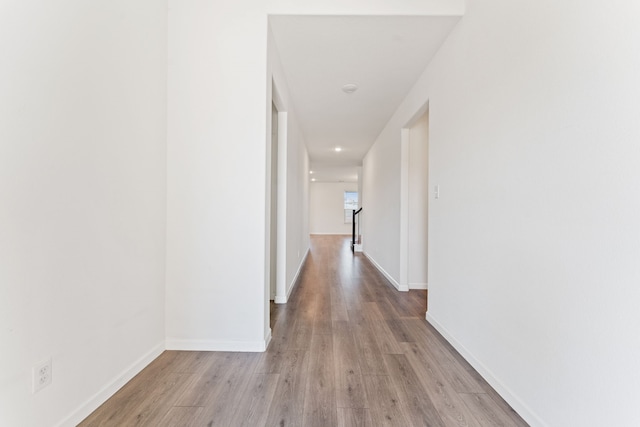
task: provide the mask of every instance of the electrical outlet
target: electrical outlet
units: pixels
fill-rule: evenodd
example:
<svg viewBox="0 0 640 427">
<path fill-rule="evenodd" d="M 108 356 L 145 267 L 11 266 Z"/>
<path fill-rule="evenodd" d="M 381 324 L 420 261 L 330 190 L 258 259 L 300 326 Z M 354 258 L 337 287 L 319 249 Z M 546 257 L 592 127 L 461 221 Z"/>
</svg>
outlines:
<svg viewBox="0 0 640 427">
<path fill-rule="evenodd" d="M 52 360 L 51 358 L 38 364 L 33 367 L 33 394 L 39 391 L 52 383 Z"/>
</svg>

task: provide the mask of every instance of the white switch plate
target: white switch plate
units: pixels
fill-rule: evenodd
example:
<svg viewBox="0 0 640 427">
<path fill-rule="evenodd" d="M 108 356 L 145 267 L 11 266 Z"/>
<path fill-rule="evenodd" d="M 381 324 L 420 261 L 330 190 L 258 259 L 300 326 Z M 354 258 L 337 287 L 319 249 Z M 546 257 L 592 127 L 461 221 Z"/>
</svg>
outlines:
<svg viewBox="0 0 640 427">
<path fill-rule="evenodd" d="M 436 185 L 434 188 L 434 193 L 435 199 L 439 199 L 440 193 L 439 185 Z"/>
</svg>

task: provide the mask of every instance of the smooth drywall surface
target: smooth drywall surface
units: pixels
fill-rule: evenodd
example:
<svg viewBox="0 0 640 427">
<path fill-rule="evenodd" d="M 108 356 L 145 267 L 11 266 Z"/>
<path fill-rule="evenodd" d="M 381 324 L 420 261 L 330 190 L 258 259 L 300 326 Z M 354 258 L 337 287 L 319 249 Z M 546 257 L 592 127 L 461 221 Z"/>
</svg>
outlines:
<svg viewBox="0 0 640 427">
<path fill-rule="evenodd" d="M 56 2 L 27 0 L 2 3 L 0 18 L 0 236 L 0 426 L 36 427 L 57 425 L 74 426 L 164 348 L 164 302 L 166 118 L 166 3 L 153 1 L 78 1 Z M 52 384 L 33 395 L 31 390 L 32 366 L 50 357 L 52 361 Z"/>
<path fill-rule="evenodd" d="M 460 15 L 464 14 L 465 0 L 397 0 L 392 2 L 386 1 L 354 0 L 330 0 L 311 2 L 301 2 L 297 0 L 269 0 L 261 3 L 266 3 L 270 14 L 328 15 L 418 15 L 435 16 Z M 245 0 L 246 5 L 251 2 Z"/>
<path fill-rule="evenodd" d="M 401 164 L 400 147 L 400 126 L 396 129 L 387 126 L 381 135 L 363 160 L 363 198 L 366 202 L 366 207 L 363 211 L 362 223 L 363 227 L 363 251 L 370 258 L 398 283 L 400 279 L 400 168 Z"/>
<path fill-rule="evenodd" d="M 639 333 L 640 277 L 640 125 L 637 118 L 640 107 L 640 52 L 637 48 L 640 32 L 636 20 L 640 4 L 616 1 L 603 8 L 596 3 L 543 1 L 527 3 L 498 0 L 469 1 L 467 13 L 394 116 L 365 164 L 365 176 L 373 175 L 374 154 L 390 144 L 410 117 L 428 100 L 430 111 L 430 191 L 438 184 L 441 198 L 429 202 L 429 318 L 532 426 L 565 426 L 640 425 L 638 398 L 640 347 Z M 371 190 L 365 183 L 365 196 L 369 203 Z"/>
<path fill-rule="evenodd" d="M 310 183 L 310 234 L 352 234 L 352 223 L 345 223 L 344 198 L 345 191 L 358 191 L 358 183 L 313 182 Z"/>
<path fill-rule="evenodd" d="M 260 350 L 268 338 L 268 318 L 266 300 L 267 261 L 266 184 L 267 144 L 270 109 L 267 43 L 269 14 L 387 14 L 460 15 L 464 9 L 464 0 L 404 0 L 385 2 L 327 0 L 313 3 L 288 0 L 248 0 L 233 2 L 193 0 L 170 0 L 169 17 L 167 220 L 167 283 L 166 326 L 168 347 L 177 348 L 243 349 Z M 304 237 L 300 237 L 297 247 L 304 251 Z M 305 215 L 303 211 L 294 211 L 293 215 Z M 306 166 L 299 165 L 300 176 Z M 295 153 L 287 153 L 294 162 Z M 297 174 L 292 172 L 291 179 L 296 179 Z"/>
<path fill-rule="evenodd" d="M 285 143 L 286 151 L 279 159 L 284 171 L 280 176 L 283 178 L 284 196 L 285 203 L 279 208 L 284 211 L 283 231 L 282 238 L 285 247 L 279 265 L 283 273 L 275 301 L 279 303 L 285 303 L 291 291 L 309 247 L 308 217 L 309 195 L 308 177 L 309 173 L 309 158 L 303 135 L 300 129 L 294 106 L 291 100 L 280 58 L 271 31 L 268 32 L 268 63 L 267 72 L 268 78 L 274 83 L 270 90 L 276 89 L 277 95 L 268 91 L 268 98 L 276 98 L 280 109 L 286 112 L 287 120 L 286 139 Z"/>
<path fill-rule="evenodd" d="M 408 159 L 408 255 L 408 285 L 410 289 L 426 289 L 428 281 L 427 275 L 428 269 L 427 255 L 428 251 L 428 170 L 428 133 L 429 119 L 427 110 L 409 130 Z"/>
<path fill-rule="evenodd" d="M 267 17 L 262 7 L 252 8 L 254 2 L 206 2 L 194 1 L 169 1 L 168 139 L 167 276 L 166 320 L 167 344 L 168 348 L 259 351 L 265 346 L 265 274 L 267 122 L 267 75 Z"/>
<path fill-rule="evenodd" d="M 285 282 L 286 288 L 286 297 L 290 294 L 300 268 L 309 248 L 309 184 L 308 180 L 309 163 L 307 149 L 303 142 L 303 137 L 298 128 L 294 128 L 289 134 L 289 152 L 288 159 L 287 202 L 287 227 L 286 276 Z"/>
</svg>

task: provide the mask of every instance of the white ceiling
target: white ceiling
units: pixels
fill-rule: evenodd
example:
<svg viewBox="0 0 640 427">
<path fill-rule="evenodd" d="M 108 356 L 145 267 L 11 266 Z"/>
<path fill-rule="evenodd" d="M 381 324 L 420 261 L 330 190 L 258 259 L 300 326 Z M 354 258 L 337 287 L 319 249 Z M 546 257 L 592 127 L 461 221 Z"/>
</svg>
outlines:
<svg viewBox="0 0 640 427">
<path fill-rule="evenodd" d="M 339 166 L 328 164 L 312 164 L 310 168 L 310 174 L 309 178 L 314 181 L 321 182 L 358 182 L 358 175 L 357 166 Z"/>
<path fill-rule="evenodd" d="M 270 16 L 270 25 L 285 73 L 288 86 L 308 147 L 312 169 L 319 173 L 327 169 L 325 181 L 344 180 L 345 176 L 356 176 L 355 167 L 362 164 L 362 159 L 408 92 L 460 18 L 456 16 L 437 17 L 431 16 L 281 16 Z M 349 83 L 357 84 L 360 88 L 353 94 L 345 94 L 340 88 Z M 333 150 L 338 146 L 344 149 L 339 154 Z M 331 177 L 330 169 L 336 170 L 336 177 Z M 345 174 L 345 169 L 352 171 Z"/>
</svg>

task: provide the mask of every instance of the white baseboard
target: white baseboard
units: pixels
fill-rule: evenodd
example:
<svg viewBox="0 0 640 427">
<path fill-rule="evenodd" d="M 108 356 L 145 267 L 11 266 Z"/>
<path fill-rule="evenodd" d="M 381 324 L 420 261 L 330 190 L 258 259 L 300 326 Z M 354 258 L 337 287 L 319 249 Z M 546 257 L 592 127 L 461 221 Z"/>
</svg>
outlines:
<svg viewBox="0 0 640 427">
<path fill-rule="evenodd" d="M 267 339 L 260 341 L 228 341 L 206 340 L 193 340 L 173 338 L 166 338 L 166 349 L 169 350 L 194 351 L 209 351 L 232 352 L 264 352 L 268 344 Z"/>
<path fill-rule="evenodd" d="M 55 426 L 57 427 L 72 427 L 76 426 L 112 396 L 136 375 L 146 367 L 161 354 L 165 350 L 164 343 L 159 343 L 149 351 L 114 378 L 111 382 L 104 386 L 101 390 L 91 397 L 77 409 Z"/>
<path fill-rule="evenodd" d="M 387 272 L 368 254 L 368 253 L 364 252 L 363 253 L 367 258 L 392 284 L 395 288 L 399 291 L 405 292 L 409 290 L 409 286 L 402 286 Z"/>
<path fill-rule="evenodd" d="M 534 413 L 531 409 L 494 375 L 492 371 L 489 369 L 480 361 L 462 344 L 458 341 L 427 311 L 426 319 L 473 367 L 496 391 L 531 427 L 548 427 L 548 425 Z"/>
<path fill-rule="evenodd" d="M 287 294 L 284 296 L 280 296 L 276 295 L 273 301 L 277 304 L 286 304 L 294 288 L 305 262 L 308 255 L 310 251 L 310 248 L 307 248 L 305 253 L 300 263 L 292 281 L 288 287 Z"/>
<path fill-rule="evenodd" d="M 426 283 L 409 283 L 409 289 L 414 290 L 427 290 L 428 288 L 428 284 Z"/>
</svg>

